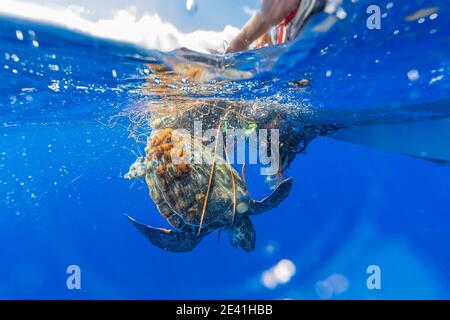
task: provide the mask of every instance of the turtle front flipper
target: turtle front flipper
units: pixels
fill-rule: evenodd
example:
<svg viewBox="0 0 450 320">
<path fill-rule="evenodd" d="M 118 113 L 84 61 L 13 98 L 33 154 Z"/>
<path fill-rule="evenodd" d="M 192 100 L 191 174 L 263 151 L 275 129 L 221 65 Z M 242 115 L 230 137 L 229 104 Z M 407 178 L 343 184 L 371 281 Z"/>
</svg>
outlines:
<svg viewBox="0 0 450 320">
<path fill-rule="evenodd" d="M 250 208 L 249 215 L 257 215 L 266 212 L 275 208 L 283 201 L 286 199 L 289 194 L 293 184 L 293 178 L 288 178 L 279 183 L 275 190 L 267 197 L 259 201 L 252 200 L 250 204 Z"/>
<path fill-rule="evenodd" d="M 187 252 L 193 250 L 203 238 L 203 235 L 198 236 L 194 236 L 184 232 L 175 230 L 171 230 L 160 228 L 156 228 L 143 224 L 142 224 L 131 217 L 127 215 L 127 217 L 141 233 L 145 235 L 149 239 L 151 243 L 160 248 L 164 250 L 175 252 Z"/>
</svg>

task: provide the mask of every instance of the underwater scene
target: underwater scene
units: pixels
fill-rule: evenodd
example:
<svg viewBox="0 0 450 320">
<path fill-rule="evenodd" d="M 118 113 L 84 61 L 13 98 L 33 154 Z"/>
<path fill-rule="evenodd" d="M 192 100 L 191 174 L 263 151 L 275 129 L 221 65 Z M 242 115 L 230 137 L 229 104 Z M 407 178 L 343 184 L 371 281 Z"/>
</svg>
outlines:
<svg viewBox="0 0 450 320">
<path fill-rule="evenodd" d="M 246 50 L 226 50 L 247 20 L 263 11 L 265 0 L 208 0 L 130 1 L 129 6 L 119 1 L 25 1 L 1 0 L 0 13 L 0 299 L 450 299 L 450 2 L 441 0 L 329 0 L 308 16 L 298 35 L 289 42 L 253 45 Z"/>
</svg>

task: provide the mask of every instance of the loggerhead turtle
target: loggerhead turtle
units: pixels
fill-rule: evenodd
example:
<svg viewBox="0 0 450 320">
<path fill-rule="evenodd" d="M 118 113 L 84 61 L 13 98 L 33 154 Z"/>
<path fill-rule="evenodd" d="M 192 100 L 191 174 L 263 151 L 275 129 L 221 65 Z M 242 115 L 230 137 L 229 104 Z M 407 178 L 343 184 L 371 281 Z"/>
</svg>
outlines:
<svg viewBox="0 0 450 320">
<path fill-rule="evenodd" d="M 241 246 L 247 253 L 255 249 L 256 235 L 250 219 L 250 215 L 257 215 L 277 207 L 288 195 L 292 186 L 292 178 L 286 179 L 280 183 L 272 194 L 260 201 L 252 200 L 243 180 L 231 166 L 223 163 L 217 163 L 216 165 L 188 163 L 184 161 L 171 161 L 174 156 L 182 157 L 187 155 L 186 151 L 195 146 L 179 135 L 173 129 L 165 129 L 154 132 L 149 138 L 146 149 L 146 157 L 139 157 L 124 177 L 128 179 L 145 177 L 151 196 L 159 211 L 176 230 L 156 228 L 143 224 L 128 216 L 129 220 L 156 246 L 167 251 L 180 252 L 191 251 L 207 235 L 216 230 L 223 230 L 227 232 L 231 243 L 234 247 Z"/>
</svg>

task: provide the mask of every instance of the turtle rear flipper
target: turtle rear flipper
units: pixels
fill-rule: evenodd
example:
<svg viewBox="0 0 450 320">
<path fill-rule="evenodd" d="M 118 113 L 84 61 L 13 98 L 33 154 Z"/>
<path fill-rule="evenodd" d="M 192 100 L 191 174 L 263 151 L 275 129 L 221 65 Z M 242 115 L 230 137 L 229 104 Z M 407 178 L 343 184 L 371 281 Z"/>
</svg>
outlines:
<svg viewBox="0 0 450 320">
<path fill-rule="evenodd" d="M 267 197 L 259 201 L 252 201 L 250 204 L 250 210 L 249 215 L 257 215 L 266 212 L 279 206 L 281 202 L 285 200 L 289 194 L 293 184 L 293 178 L 288 178 L 279 183 L 275 190 Z"/>
<path fill-rule="evenodd" d="M 149 239 L 151 243 L 160 248 L 164 250 L 175 252 L 186 252 L 190 251 L 195 248 L 198 244 L 203 238 L 203 236 L 194 236 L 187 233 L 181 231 L 164 229 L 160 228 L 156 228 L 143 224 L 142 224 L 131 217 L 127 215 L 127 217 L 141 233 L 145 235 Z"/>
<path fill-rule="evenodd" d="M 255 249 L 256 241 L 256 234 L 251 221 L 249 217 L 245 216 L 240 222 L 228 230 L 228 234 L 232 247 L 239 247 L 243 248 L 246 252 L 250 252 Z"/>
</svg>

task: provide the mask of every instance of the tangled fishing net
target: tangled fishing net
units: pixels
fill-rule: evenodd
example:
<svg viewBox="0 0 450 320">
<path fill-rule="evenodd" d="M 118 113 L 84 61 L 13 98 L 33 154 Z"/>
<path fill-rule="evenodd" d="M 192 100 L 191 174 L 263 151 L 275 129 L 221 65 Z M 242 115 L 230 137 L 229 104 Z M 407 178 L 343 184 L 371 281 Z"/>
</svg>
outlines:
<svg viewBox="0 0 450 320">
<path fill-rule="evenodd" d="M 262 129 L 279 129 L 279 146 L 280 167 L 276 177 L 281 178 L 284 172 L 290 165 L 297 154 L 305 151 L 309 143 L 317 136 L 330 134 L 336 129 L 332 126 L 319 126 L 307 125 L 301 121 L 299 108 L 293 106 L 261 101 L 245 101 L 210 97 L 222 83 L 218 82 L 199 83 L 205 76 L 205 68 L 195 67 L 188 68 L 184 65 L 171 69 L 161 64 L 148 65 L 152 73 L 148 78 L 144 92 L 152 98 L 151 102 L 144 102 L 127 111 L 126 115 L 129 119 L 130 123 L 129 129 L 130 137 L 139 142 L 146 144 L 153 132 L 166 129 L 182 129 L 188 132 L 193 136 L 198 133 L 195 126 L 200 122 L 202 134 L 211 129 L 219 130 L 224 137 L 229 129 L 239 129 L 249 134 Z M 224 157 L 224 150 L 215 150 L 219 157 Z"/>
</svg>

